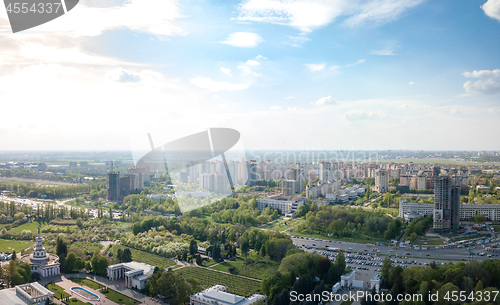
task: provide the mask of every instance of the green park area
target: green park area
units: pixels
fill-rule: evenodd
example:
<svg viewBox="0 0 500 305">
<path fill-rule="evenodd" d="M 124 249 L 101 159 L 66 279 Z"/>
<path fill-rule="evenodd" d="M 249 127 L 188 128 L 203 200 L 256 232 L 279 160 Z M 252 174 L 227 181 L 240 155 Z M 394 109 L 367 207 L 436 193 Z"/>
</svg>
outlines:
<svg viewBox="0 0 500 305">
<path fill-rule="evenodd" d="M 13 240 L 8 240 L 0 239 L 0 252 L 10 252 L 16 251 L 16 253 L 18 253 L 34 244 L 34 242 L 33 241 Z"/>
<path fill-rule="evenodd" d="M 101 250 L 103 246 L 104 245 L 98 244 L 100 243 L 86 242 L 75 242 L 68 246 L 68 248 L 74 248 L 82 250 L 85 253 L 92 253 L 96 250 Z"/>
<path fill-rule="evenodd" d="M 70 296 L 69 294 L 65 292 L 63 288 L 58 285 L 53 283 L 48 283 L 50 284 L 46 285 L 46 288 L 53 292 L 55 297 L 58 299 L 66 298 Z"/>
<path fill-rule="evenodd" d="M 33 234 L 37 234 L 39 224 L 41 224 L 41 228 L 42 228 L 48 224 L 44 222 L 33 221 L 21 225 L 17 227 L 11 229 L 10 232 L 15 233 L 22 233 L 23 230 L 28 230 L 32 232 Z"/>
<path fill-rule="evenodd" d="M 249 296 L 260 290 L 260 281 L 248 279 L 233 275 L 227 274 L 212 270 L 196 267 L 186 267 L 178 269 L 172 272 L 177 272 L 187 279 L 194 279 L 198 280 L 201 289 L 205 289 L 217 284 L 228 286 L 228 292 L 244 296 Z"/>
<path fill-rule="evenodd" d="M 103 287 L 103 286 L 96 282 L 89 279 L 85 279 L 75 278 L 71 277 L 70 280 L 80 285 L 83 285 L 95 290 L 97 290 Z"/>
<path fill-rule="evenodd" d="M 279 263 L 269 259 L 265 259 L 261 257 L 254 254 L 252 251 L 247 258 L 239 257 L 219 264 L 211 267 L 211 269 L 254 278 L 261 279 L 261 280 L 268 276 L 273 274 L 277 271 L 279 267 Z"/>
<path fill-rule="evenodd" d="M 92 303 L 86 302 L 84 302 L 80 300 L 75 298 L 71 298 L 64 302 L 65 304 L 70 305 L 92 305 Z"/>
<path fill-rule="evenodd" d="M 144 263 L 161 268 L 166 268 L 175 265 L 174 261 L 164 257 L 153 254 L 143 251 L 120 245 L 115 244 L 111 246 L 110 250 L 115 257 L 119 248 L 123 250 L 130 249 L 132 256 L 132 260 L 135 261 Z"/>
<path fill-rule="evenodd" d="M 124 295 L 111 289 L 107 289 L 105 290 L 101 290 L 100 292 L 109 300 L 118 304 L 127 305 L 134 305 L 142 303 L 138 301 Z"/>
</svg>

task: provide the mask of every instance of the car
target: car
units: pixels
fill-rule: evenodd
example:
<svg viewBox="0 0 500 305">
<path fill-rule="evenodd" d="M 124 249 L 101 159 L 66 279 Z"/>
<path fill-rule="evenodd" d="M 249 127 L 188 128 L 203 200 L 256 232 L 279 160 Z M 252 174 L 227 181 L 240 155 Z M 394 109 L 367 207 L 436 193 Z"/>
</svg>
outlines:
<svg viewBox="0 0 500 305">
<path fill-rule="evenodd" d="M 431 254 L 426 254 L 427 257 L 431 256 L 429 255 Z"/>
<path fill-rule="evenodd" d="M 406 255 L 412 255 L 410 253 L 406 253 Z"/>
<path fill-rule="evenodd" d="M 352 250 L 352 247 L 349 247 L 348 250 Z"/>
</svg>

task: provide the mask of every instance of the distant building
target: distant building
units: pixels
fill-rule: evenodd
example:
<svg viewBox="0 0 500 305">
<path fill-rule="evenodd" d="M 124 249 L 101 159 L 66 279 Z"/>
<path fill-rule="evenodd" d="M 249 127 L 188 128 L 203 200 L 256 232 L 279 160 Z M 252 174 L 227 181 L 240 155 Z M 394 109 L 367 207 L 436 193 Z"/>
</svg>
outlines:
<svg viewBox="0 0 500 305">
<path fill-rule="evenodd" d="M 304 205 L 304 200 L 295 199 L 288 197 L 275 196 L 271 197 L 262 199 L 257 199 L 257 207 L 261 212 L 267 207 L 273 209 L 277 209 L 283 214 L 289 214 L 293 215 L 296 211 L 299 205 Z"/>
<path fill-rule="evenodd" d="M 378 192 L 387 192 L 389 189 L 389 178 L 388 174 L 386 170 L 377 170 L 375 173 L 375 187 Z"/>
<path fill-rule="evenodd" d="M 110 280 L 114 280 L 124 278 L 126 287 L 130 288 L 134 287 L 138 289 L 145 289 L 147 280 L 153 275 L 155 267 L 148 264 L 132 261 L 133 262 L 121 263 L 113 265 L 107 267 L 107 275 Z"/>
<path fill-rule="evenodd" d="M 190 296 L 190 305 L 249 305 L 261 300 L 265 303 L 266 297 L 265 295 L 257 294 L 252 295 L 248 298 L 234 294 L 228 293 L 226 286 L 216 285 L 207 289 Z"/>
<path fill-rule="evenodd" d="M 44 163 L 38 163 L 37 166 L 37 170 L 40 171 L 46 171 L 47 167 L 48 166 Z"/>
<path fill-rule="evenodd" d="M 460 213 L 460 190 L 458 186 L 452 186 L 452 181 L 450 176 L 440 176 L 434 180 L 434 225 L 433 225 L 435 233 L 457 233 L 458 229 Z"/>
<path fill-rule="evenodd" d="M 107 187 L 107 200 L 110 201 L 118 201 L 120 198 L 120 172 L 110 172 L 109 174 L 108 172 Z"/>
</svg>

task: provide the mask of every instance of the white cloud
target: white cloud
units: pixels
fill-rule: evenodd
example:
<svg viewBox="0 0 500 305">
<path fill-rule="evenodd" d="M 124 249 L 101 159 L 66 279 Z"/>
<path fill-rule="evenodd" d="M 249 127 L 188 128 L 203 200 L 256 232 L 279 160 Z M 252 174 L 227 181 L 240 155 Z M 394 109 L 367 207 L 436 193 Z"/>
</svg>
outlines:
<svg viewBox="0 0 500 305">
<path fill-rule="evenodd" d="M 387 56 L 392 56 L 397 55 L 393 52 L 395 51 L 391 48 L 385 48 L 387 49 L 378 50 L 374 50 L 370 51 L 371 56 L 372 55 Z"/>
<path fill-rule="evenodd" d="M 489 95 L 493 94 L 500 93 L 500 69 L 494 70 L 475 70 L 471 72 L 465 72 L 462 74 L 466 77 L 475 78 L 487 78 L 485 79 L 481 79 L 474 82 L 470 81 L 465 82 L 463 86 L 467 93 L 472 94 L 480 94 Z"/>
<path fill-rule="evenodd" d="M 319 64 L 304 64 L 312 73 L 317 72 L 322 70 L 326 67 L 326 63 L 321 63 Z"/>
<path fill-rule="evenodd" d="M 283 99 L 296 99 L 296 97 L 294 96 L 288 96 Z"/>
<path fill-rule="evenodd" d="M 326 0 L 245 0 L 238 6 L 239 15 L 236 19 L 240 21 L 250 21 L 280 24 L 291 26 L 298 29 L 303 32 L 307 33 L 324 26 L 334 21 L 338 16 L 345 16 L 349 18 L 343 24 L 347 26 L 355 26 L 366 23 L 375 24 L 388 22 L 398 18 L 405 11 L 419 4 L 425 0 L 340 0 L 336 1 Z"/>
<path fill-rule="evenodd" d="M 259 55 L 255 57 L 257 58 L 255 59 L 268 59 L 268 58 L 261 55 Z"/>
<path fill-rule="evenodd" d="M 284 41 L 284 43 L 297 48 L 301 47 L 305 42 L 309 41 L 311 40 L 307 37 L 302 35 L 303 36 L 295 36 L 287 35 L 288 41 Z"/>
<path fill-rule="evenodd" d="M 218 70 L 220 71 L 224 74 L 231 76 L 232 76 L 231 71 L 229 68 L 222 67 Z"/>
<path fill-rule="evenodd" d="M 462 74 L 466 77 L 476 78 L 493 77 L 500 77 L 500 69 L 495 69 L 497 70 L 475 70 L 471 72 L 465 72 Z"/>
<path fill-rule="evenodd" d="M 120 67 L 110 72 L 107 76 L 110 80 L 120 82 L 136 82 L 140 81 L 140 75 L 137 73 Z"/>
<path fill-rule="evenodd" d="M 87 2 L 82 1 L 72 10 L 66 15 L 29 30 L 25 33 L 33 34 L 48 33 L 56 33 L 59 35 L 82 36 L 97 36 L 108 30 L 129 29 L 134 31 L 148 33 L 161 36 L 186 35 L 186 31 L 173 24 L 176 19 L 185 17 L 181 14 L 176 0 L 166 0 L 162 1 L 150 0 L 132 0 L 123 2 L 123 5 L 114 5 L 106 7 L 93 7 Z"/>
<path fill-rule="evenodd" d="M 260 63 L 256 61 L 252 60 L 247 60 L 246 64 L 252 66 L 256 66 L 260 65 Z"/>
<path fill-rule="evenodd" d="M 485 95 L 500 93 L 500 79 L 490 78 L 489 79 L 483 80 L 479 80 L 474 82 L 470 81 L 465 82 L 463 86 L 467 93 L 476 94 L 487 94 Z"/>
<path fill-rule="evenodd" d="M 336 103 L 336 101 L 331 97 L 333 96 L 329 95 L 325 97 L 322 97 L 312 104 L 318 106 L 327 104 Z"/>
<path fill-rule="evenodd" d="M 234 84 L 226 82 L 218 82 L 206 77 L 198 77 L 190 80 L 192 84 L 193 84 L 201 88 L 210 90 L 212 92 L 216 92 L 225 90 L 232 91 L 243 90 L 247 89 L 250 85 L 251 84 Z"/>
<path fill-rule="evenodd" d="M 372 120 L 376 120 L 381 119 L 386 117 L 385 113 L 381 111 L 367 111 L 355 110 L 351 110 L 343 115 L 343 118 L 348 121 L 355 121 Z"/>
<path fill-rule="evenodd" d="M 411 82 L 410 80 L 409 85 L 414 85 L 416 83 L 412 81 Z"/>
<path fill-rule="evenodd" d="M 489 0 L 481 6 L 486 15 L 492 18 L 496 19 L 500 21 L 500 0 Z"/>
<path fill-rule="evenodd" d="M 363 63 L 366 61 L 363 59 L 361 59 L 359 60 L 354 63 L 347 64 L 342 66 L 335 65 L 329 68 L 331 70 L 337 70 L 342 68 L 346 68 L 358 65 Z"/>
<path fill-rule="evenodd" d="M 236 33 L 232 33 L 223 41 L 221 41 L 221 43 L 237 47 L 246 48 L 251 48 L 255 47 L 260 43 L 264 41 L 262 37 L 259 35 L 255 33 L 245 32 L 234 32 Z"/>
<path fill-rule="evenodd" d="M 250 75 L 255 77 L 259 77 L 263 75 L 254 71 L 253 71 L 250 67 L 246 66 L 241 65 L 243 66 L 238 66 L 238 69 L 242 71 L 242 73 L 246 75 Z"/>
<path fill-rule="evenodd" d="M 279 111 L 283 109 L 281 106 L 271 106 L 270 109 L 275 111 Z"/>
</svg>

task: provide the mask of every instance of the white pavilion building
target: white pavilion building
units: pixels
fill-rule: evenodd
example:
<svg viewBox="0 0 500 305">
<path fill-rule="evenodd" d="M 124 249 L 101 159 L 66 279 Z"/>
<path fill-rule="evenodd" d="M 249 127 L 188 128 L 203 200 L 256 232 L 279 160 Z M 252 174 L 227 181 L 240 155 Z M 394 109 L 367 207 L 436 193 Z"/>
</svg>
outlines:
<svg viewBox="0 0 500 305">
<path fill-rule="evenodd" d="M 41 277 L 45 277 L 58 274 L 60 273 L 60 268 L 59 257 L 53 254 L 47 253 L 45 247 L 43 247 L 41 234 L 40 233 L 40 224 L 38 230 L 38 235 L 36 241 L 35 248 L 31 254 L 22 256 L 20 261 L 25 262 L 30 264 L 33 272 L 40 274 Z"/>
</svg>

